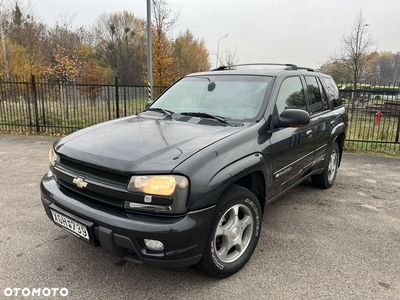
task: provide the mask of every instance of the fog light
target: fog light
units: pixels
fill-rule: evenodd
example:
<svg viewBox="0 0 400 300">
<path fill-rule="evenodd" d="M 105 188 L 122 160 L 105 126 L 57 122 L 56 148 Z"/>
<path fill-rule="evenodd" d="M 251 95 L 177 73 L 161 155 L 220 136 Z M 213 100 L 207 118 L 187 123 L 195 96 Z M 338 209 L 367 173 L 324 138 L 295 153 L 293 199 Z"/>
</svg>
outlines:
<svg viewBox="0 0 400 300">
<path fill-rule="evenodd" d="M 160 251 L 164 250 L 164 246 L 163 243 L 157 240 L 148 239 L 144 239 L 145 246 L 150 250 Z"/>
</svg>

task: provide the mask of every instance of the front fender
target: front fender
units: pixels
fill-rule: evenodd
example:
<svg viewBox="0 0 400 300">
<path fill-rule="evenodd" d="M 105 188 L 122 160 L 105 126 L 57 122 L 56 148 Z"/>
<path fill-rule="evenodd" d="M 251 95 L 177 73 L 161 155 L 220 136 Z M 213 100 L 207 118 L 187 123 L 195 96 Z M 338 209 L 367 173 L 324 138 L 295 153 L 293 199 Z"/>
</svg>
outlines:
<svg viewBox="0 0 400 300">
<path fill-rule="evenodd" d="M 254 172 L 258 171 L 262 172 L 266 181 L 270 180 L 270 170 L 267 162 L 262 154 L 258 153 L 254 153 L 233 162 L 221 169 L 215 174 L 211 178 L 206 186 L 202 187 L 201 191 L 196 191 L 201 193 L 201 199 L 197 198 L 191 203 L 191 209 L 198 209 L 216 204 L 223 191 L 229 186 L 244 177 Z M 265 186 L 272 186 L 266 182 Z M 195 190 L 193 194 L 197 194 Z"/>
<path fill-rule="evenodd" d="M 216 174 L 212 177 L 209 184 L 210 188 L 220 189 L 224 190 L 231 184 L 235 182 L 241 178 L 253 172 L 260 170 L 264 173 L 264 176 L 267 176 L 265 168 L 267 164 L 263 156 L 257 152 L 253 154 L 236 161 L 222 169 Z"/>
</svg>

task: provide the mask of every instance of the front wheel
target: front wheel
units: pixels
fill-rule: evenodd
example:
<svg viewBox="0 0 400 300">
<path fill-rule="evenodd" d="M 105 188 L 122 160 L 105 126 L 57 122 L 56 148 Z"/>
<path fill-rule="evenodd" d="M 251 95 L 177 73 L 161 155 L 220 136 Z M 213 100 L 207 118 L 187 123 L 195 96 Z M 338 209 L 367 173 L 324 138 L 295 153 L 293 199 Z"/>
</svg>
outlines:
<svg viewBox="0 0 400 300">
<path fill-rule="evenodd" d="M 330 151 L 328 154 L 325 164 L 323 173 L 311 177 L 313 185 L 317 187 L 326 189 L 332 186 L 334 182 L 336 177 L 339 164 L 339 150 L 338 143 L 334 142 Z"/>
<path fill-rule="evenodd" d="M 228 277 L 238 271 L 245 265 L 252 255 L 256 247 L 259 238 L 262 218 L 262 211 L 257 197 L 250 191 L 242 186 L 232 185 L 221 196 L 217 204 L 216 211 L 209 234 L 202 258 L 198 265 L 199 269 L 211 277 L 222 278 Z"/>
</svg>

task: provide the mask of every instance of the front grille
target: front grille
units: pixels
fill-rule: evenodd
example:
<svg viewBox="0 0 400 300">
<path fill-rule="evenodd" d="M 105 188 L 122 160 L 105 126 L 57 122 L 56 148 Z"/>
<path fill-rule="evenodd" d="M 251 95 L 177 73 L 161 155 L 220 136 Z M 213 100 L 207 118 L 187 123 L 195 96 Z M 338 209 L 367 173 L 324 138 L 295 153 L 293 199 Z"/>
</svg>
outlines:
<svg viewBox="0 0 400 300">
<path fill-rule="evenodd" d="M 120 199 L 104 195 L 91 191 L 90 191 L 83 189 L 79 189 L 75 186 L 66 182 L 63 180 L 59 179 L 58 181 L 61 187 L 67 192 L 73 195 L 75 195 L 84 199 L 93 202 L 93 201 L 102 203 L 116 207 L 122 208 L 124 203 L 124 201 Z"/>
<path fill-rule="evenodd" d="M 81 164 L 79 164 L 64 158 L 60 158 L 60 165 L 68 169 L 74 173 L 85 175 L 92 177 L 94 177 L 98 179 L 105 180 L 112 182 L 117 185 L 126 187 L 130 180 L 130 176 L 123 175 L 110 172 L 99 169 Z"/>
<path fill-rule="evenodd" d="M 60 157 L 60 160 L 53 170 L 60 188 L 63 192 L 80 199 L 101 205 L 104 205 L 116 208 L 123 209 L 125 200 L 131 201 L 135 196 L 129 193 L 126 189 L 131 176 L 111 172 L 94 167 L 78 163 L 66 158 Z M 82 177 L 87 182 L 91 182 L 87 188 L 80 188 L 72 181 L 78 177 Z"/>
</svg>

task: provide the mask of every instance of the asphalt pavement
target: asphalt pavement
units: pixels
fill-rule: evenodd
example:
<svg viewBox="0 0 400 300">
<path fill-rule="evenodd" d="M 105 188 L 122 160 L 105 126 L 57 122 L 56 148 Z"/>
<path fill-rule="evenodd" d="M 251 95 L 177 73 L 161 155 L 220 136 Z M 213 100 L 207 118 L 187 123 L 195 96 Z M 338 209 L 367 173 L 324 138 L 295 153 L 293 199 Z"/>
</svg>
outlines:
<svg viewBox="0 0 400 300">
<path fill-rule="evenodd" d="M 39 136 L 20 136 L 0 134 L 0 299 L 26 299 L 37 298 L 38 292 L 44 298 L 79 299 L 253 299 L 400 299 L 400 159 L 352 154 L 345 153 L 334 186 L 327 190 L 314 189 L 308 181 L 294 189 L 266 209 L 260 240 L 253 256 L 247 265 L 235 275 L 222 280 L 208 278 L 191 267 L 179 271 L 159 269 L 123 261 L 74 237 L 53 224 L 43 210 L 40 199 L 39 181 L 48 168 L 48 151 L 56 138 Z"/>
</svg>

